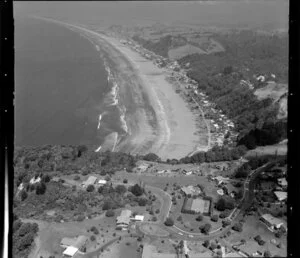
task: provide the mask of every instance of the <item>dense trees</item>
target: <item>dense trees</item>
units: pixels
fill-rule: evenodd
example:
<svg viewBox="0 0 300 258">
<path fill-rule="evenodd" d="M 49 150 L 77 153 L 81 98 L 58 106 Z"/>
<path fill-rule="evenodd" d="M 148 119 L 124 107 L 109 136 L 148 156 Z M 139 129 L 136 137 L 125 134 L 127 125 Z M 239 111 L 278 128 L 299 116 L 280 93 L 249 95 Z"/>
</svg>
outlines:
<svg viewBox="0 0 300 258">
<path fill-rule="evenodd" d="M 246 153 L 247 148 L 246 148 L 242 145 L 235 148 L 220 147 L 216 146 L 207 152 L 199 152 L 190 157 L 185 157 L 180 159 L 179 162 L 182 163 L 194 163 L 213 162 L 233 160 L 234 160 L 238 159 Z"/>
<path fill-rule="evenodd" d="M 34 239 L 39 229 L 38 224 L 34 223 L 22 223 L 20 219 L 14 218 L 13 225 L 13 256 L 16 257 L 27 257 L 27 256 L 34 241 Z"/>
<path fill-rule="evenodd" d="M 139 185 L 137 184 L 136 184 L 130 188 L 130 191 L 136 196 L 141 196 L 144 192 L 143 188 Z"/>
<path fill-rule="evenodd" d="M 234 206 L 233 202 L 229 201 L 227 201 L 223 198 L 221 198 L 217 201 L 216 205 L 216 209 L 220 211 L 225 211 L 226 209 L 231 210 L 235 207 Z"/>
<path fill-rule="evenodd" d="M 93 192 L 95 189 L 94 185 L 90 184 L 91 185 L 88 185 L 86 189 L 88 193 L 89 192 Z"/>
<path fill-rule="evenodd" d="M 157 155 L 153 153 L 149 153 L 144 156 L 143 157 L 144 160 L 149 161 L 160 161 L 159 155 L 158 157 Z"/>
<path fill-rule="evenodd" d="M 208 234 L 211 228 L 211 224 L 207 223 L 203 225 L 199 227 L 199 228 L 201 232 L 201 233 L 206 234 Z"/>
<path fill-rule="evenodd" d="M 113 217 L 115 214 L 113 210 L 107 210 L 105 215 L 107 216 L 105 217 Z"/>
<path fill-rule="evenodd" d="M 172 218 L 168 217 L 165 221 L 164 224 L 167 226 L 173 226 L 174 224 L 174 222 Z"/>
</svg>

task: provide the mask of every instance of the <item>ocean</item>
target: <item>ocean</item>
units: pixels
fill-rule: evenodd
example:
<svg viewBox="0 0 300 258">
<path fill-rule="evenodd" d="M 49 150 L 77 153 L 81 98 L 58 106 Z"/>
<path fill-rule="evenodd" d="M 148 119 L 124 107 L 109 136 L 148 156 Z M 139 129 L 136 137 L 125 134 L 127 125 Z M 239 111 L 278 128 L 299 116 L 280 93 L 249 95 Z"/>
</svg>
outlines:
<svg viewBox="0 0 300 258">
<path fill-rule="evenodd" d="M 105 139 L 113 140 L 112 149 L 116 146 L 116 141 L 126 134 L 126 123 L 124 119 L 124 107 L 118 106 L 118 88 L 114 81 L 112 72 L 95 45 L 78 33 L 56 24 L 32 18 L 20 18 L 15 20 L 15 146 L 33 146 L 51 144 L 73 145 L 84 144 L 95 150 L 99 150 Z"/>
</svg>

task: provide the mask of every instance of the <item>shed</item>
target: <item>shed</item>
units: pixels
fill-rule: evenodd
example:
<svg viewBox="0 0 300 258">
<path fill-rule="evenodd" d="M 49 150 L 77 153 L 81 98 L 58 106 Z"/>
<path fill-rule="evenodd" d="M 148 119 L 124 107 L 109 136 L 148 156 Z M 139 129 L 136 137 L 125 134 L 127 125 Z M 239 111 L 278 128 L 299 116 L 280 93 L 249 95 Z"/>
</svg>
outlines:
<svg viewBox="0 0 300 258">
<path fill-rule="evenodd" d="M 63 253 L 63 255 L 68 257 L 72 257 L 77 253 L 78 249 L 78 248 L 71 246 L 68 247 L 68 249 L 67 247 Z"/>
</svg>

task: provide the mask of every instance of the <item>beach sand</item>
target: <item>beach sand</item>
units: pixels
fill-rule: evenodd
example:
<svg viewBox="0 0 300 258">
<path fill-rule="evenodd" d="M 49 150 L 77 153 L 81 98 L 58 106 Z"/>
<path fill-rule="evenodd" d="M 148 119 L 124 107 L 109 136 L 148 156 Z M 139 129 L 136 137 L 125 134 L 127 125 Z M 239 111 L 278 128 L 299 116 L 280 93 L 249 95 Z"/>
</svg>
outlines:
<svg viewBox="0 0 300 258">
<path fill-rule="evenodd" d="M 126 113 L 125 119 L 129 129 L 128 136 L 116 146 L 115 151 L 124 151 L 124 149 L 132 154 L 144 154 L 152 152 L 156 154 L 163 159 L 172 158 L 181 158 L 194 151 L 199 143 L 199 136 L 196 135 L 197 129 L 197 123 L 195 116 L 189 108 L 187 103 L 176 93 L 172 85 L 166 79 L 167 72 L 163 69 L 157 67 L 153 63 L 123 44 L 117 39 L 106 35 L 100 34 L 85 28 L 74 25 L 58 22 L 88 37 L 98 44 L 101 50 L 109 54 L 110 59 L 114 61 L 117 70 L 120 75 L 122 80 L 127 82 L 126 86 L 120 86 L 119 94 L 125 96 L 129 94 L 135 103 L 135 111 Z M 130 107 L 126 106 L 126 109 L 130 111 Z"/>
</svg>

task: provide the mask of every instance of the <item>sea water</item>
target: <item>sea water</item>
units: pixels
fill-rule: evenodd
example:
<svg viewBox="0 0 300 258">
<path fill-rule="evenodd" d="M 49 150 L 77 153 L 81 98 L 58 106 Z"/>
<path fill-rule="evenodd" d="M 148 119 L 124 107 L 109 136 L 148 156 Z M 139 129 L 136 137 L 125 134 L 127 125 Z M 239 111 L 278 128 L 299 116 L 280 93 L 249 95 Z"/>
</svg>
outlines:
<svg viewBox="0 0 300 258">
<path fill-rule="evenodd" d="M 102 143 L 108 140 L 112 141 L 110 150 L 113 150 L 119 138 L 128 131 L 124 118 L 126 108 L 118 106 L 118 86 L 114 80 L 114 75 L 102 57 L 98 47 L 82 35 L 63 26 L 45 21 L 32 18 L 20 18 L 15 20 L 15 144 L 31 146 L 49 144 L 62 144 L 67 145 L 86 144 L 91 148 L 99 151 Z"/>
</svg>

